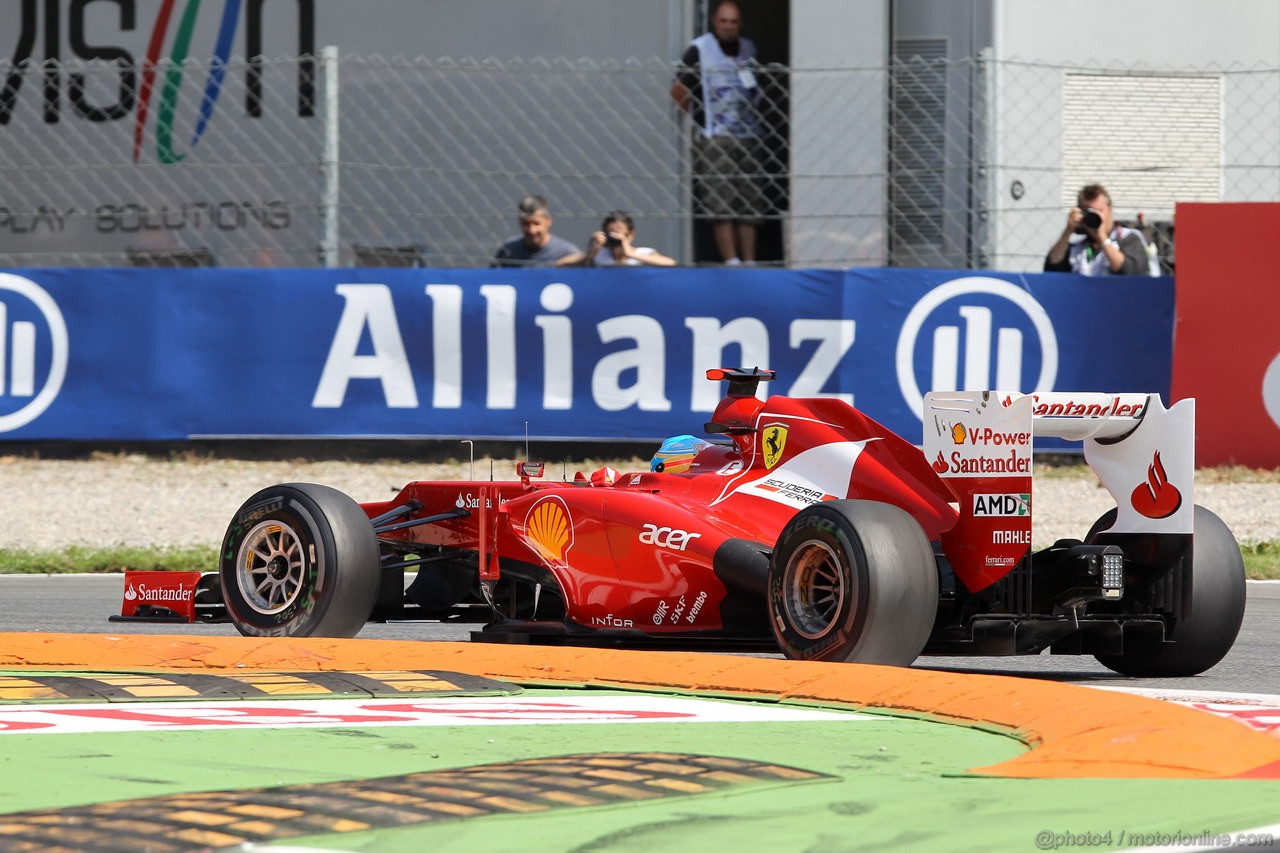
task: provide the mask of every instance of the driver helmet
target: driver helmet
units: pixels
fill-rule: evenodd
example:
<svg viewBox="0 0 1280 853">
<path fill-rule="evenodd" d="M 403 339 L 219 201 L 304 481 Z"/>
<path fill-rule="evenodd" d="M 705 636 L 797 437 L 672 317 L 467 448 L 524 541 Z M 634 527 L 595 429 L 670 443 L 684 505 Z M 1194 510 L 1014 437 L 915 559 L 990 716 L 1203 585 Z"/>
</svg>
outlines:
<svg viewBox="0 0 1280 853">
<path fill-rule="evenodd" d="M 711 443 L 687 434 L 672 437 L 665 440 L 651 460 L 651 472 L 679 473 L 688 471 L 696 454 Z"/>
</svg>

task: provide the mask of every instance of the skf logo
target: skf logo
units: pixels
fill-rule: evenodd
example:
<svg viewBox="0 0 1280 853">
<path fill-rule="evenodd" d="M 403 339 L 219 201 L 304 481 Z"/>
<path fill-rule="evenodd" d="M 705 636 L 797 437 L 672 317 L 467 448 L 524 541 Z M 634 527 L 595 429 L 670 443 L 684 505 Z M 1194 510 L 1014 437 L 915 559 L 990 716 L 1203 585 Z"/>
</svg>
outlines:
<svg viewBox="0 0 1280 853">
<path fill-rule="evenodd" d="M 973 494 L 973 517 L 1017 517 L 1030 515 L 1030 493 L 1018 493 L 1016 494 Z"/>
<path fill-rule="evenodd" d="M 145 59 L 141 62 L 122 46 L 105 44 L 87 23 L 105 12 L 86 12 L 91 2 L 69 0 L 66 25 L 74 57 L 89 62 L 115 62 L 117 76 L 116 98 L 112 103 L 93 102 L 85 93 L 103 87 L 87 82 L 85 72 L 70 73 L 65 91 L 74 116 L 92 122 L 116 121 L 133 115 L 133 161 L 138 162 L 154 95 L 160 90 L 155 106 L 156 158 L 165 165 L 180 162 L 187 156 L 178 152 L 173 138 L 186 64 L 199 23 L 202 0 L 185 0 L 174 34 L 169 34 L 177 0 L 159 0 L 159 8 L 149 28 Z M 241 15 L 243 0 L 224 0 L 200 98 L 188 96 L 189 103 L 199 105 L 189 145 L 194 149 L 214 118 L 242 16 L 246 18 L 243 55 L 250 57 L 244 79 L 245 114 L 253 119 L 262 116 L 263 0 L 249 0 L 246 15 Z M 0 96 L 0 125 L 9 124 L 27 71 L 41 66 L 32 56 L 38 32 L 44 32 L 44 68 L 42 72 L 43 122 L 56 125 L 62 117 L 64 87 L 59 32 L 63 26 L 61 0 L 47 0 L 42 5 L 30 0 L 22 4 L 21 28 Z M 315 97 L 315 0 L 297 0 L 298 116 L 313 117 Z M 124 34 L 137 30 L 134 0 L 117 0 L 118 22 L 111 28 Z M 160 56 L 167 40 L 170 45 L 167 63 Z"/>
<path fill-rule="evenodd" d="M 1159 451 L 1155 451 L 1153 462 L 1148 468 L 1148 479 L 1136 487 L 1131 496 L 1131 504 L 1138 513 L 1151 519 L 1163 519 L 1172 516 L 1181 507 L 1182 499 L 1180 491 L 1168 481 L 1166 472 L 1161 462 Z"/>
<path fill-rule="evenodd" d="M 0 272 L 0 433 L 9 432 L 30 423 L 42 414 L 59 394 L 65 377 L 69 354 L 68 334 L 63 316 L 57 304 L 45 290 L 28 278 Z"/>
<path fill-rule="evenodd" d="M 543 558 L 550 562 L 562 563 L 567 552 L 572 545 L 572 527 L 568 510 L 559 499 L 552 497 L 535 504 L 526 518 L 526 525 L 528 541 Z"/>
<path fill-rule="evenodd" d="M 772 424 L 764 428 L 762 444 L 766 469 L 771 469 L 777 464 L 781 457 L 785 448 L 788 432 L 786 425 Z"/>
<path fill-rule="evenodd" d="M 645 523 L 639 536 L 639 542 L 676 551 L 684 551 L 692 540 L 702 537 L 700 533 L 692 533 L 684 530 L 667 527 L 661 527 L 651 523 Z"/>
</svg>

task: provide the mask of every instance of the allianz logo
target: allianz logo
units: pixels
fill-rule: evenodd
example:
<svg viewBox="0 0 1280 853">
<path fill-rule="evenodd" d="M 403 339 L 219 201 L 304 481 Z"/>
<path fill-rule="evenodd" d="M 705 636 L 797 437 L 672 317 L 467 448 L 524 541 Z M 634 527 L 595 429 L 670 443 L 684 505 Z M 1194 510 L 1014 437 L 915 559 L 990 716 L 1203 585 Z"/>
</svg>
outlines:
<svg viewBox="0 0 1280 853">
<path fill-rule="evenodd" d="M 941 284 L 922 297 L 907 315 L 898 338 L 895 361 L 899 387 L 909 410 L 923 416 L 923 391 L 959 391 L 1053 389 L 1057 376 L 1059 349 L 1053 323 L 1042 305 L 1027 291 L 1011 282 L 984 276 L 967 276 Z M 1028 356 L 1039 356 L 1039 370 L 1034 376 L 1027 373 Z M 923 376 L 916 364 L 929 364 L 929 372 Z"/>
<path fill-rule="evenodd" d="M 69 355 L 69 340 L 64 317 L 55 300 L 39 285 L 27 278 L 9 273 L 0 273 L 0 433 L 10 432 L 33 421 L 45 412 L 60 392 L 65 379 Z"/>
</svg>

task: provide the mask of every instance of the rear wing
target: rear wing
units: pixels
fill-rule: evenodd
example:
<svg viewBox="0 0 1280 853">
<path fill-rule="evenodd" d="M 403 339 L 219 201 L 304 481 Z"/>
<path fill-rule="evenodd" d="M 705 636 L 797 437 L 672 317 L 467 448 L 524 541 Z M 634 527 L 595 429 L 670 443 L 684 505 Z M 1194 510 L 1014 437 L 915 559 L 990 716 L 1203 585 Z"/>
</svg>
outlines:
<svg viewBox="0 0 1280 853">
<path fill-rule="evenodd" d="M 1182 400 L 1166 410 L 1158 394 L 1047 393 L 986 392 L 930 392 L 924 399 L 924 452 L 936 471 L 950 485 L 959 502 L 957 524 L 943 536 L 943 545 L 959 576 L 970 589 L 980 589 L 1000 577 L 1030 550 L 1032 515 L 1032 442 L 1036 434 L 1083 442 L 1084 458 L 1116 503 L 1117 517 L 1111 533 L 1192 534 L 1195 413 L 1194 399 Z"/>
</svg>

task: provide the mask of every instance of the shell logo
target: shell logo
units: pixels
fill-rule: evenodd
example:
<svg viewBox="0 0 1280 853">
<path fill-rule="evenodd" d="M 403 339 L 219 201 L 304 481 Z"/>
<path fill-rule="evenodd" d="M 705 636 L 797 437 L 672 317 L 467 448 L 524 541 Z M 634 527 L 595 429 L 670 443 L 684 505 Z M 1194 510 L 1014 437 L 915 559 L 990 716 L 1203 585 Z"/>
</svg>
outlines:
<svg viewBox="0 0 1280 853">
<path fill-rule="evenodd" d="M 572 545 L 572 526 L 567 509 L 558 498 L 549 498 L 534 505 L 526 519 L 526 535 L 529 543 L 546 561 L 563 562 L 566 553 Z"/>
</svg>

